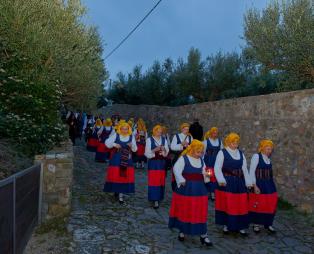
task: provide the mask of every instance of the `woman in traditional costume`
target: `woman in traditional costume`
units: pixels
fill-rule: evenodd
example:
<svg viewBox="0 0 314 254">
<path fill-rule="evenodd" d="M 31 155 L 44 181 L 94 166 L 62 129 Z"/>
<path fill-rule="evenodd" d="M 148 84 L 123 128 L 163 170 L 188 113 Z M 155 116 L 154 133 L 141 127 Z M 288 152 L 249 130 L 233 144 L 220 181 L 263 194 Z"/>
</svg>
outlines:
<svg viewBox="0 0 314 254">
<path fill-rule="evenodd" d="M 168 128 L 166 126 L 162 126 L 163 131 L 162 132 L 162 137 L 165 138 L 168 145 L 168 147 L 171 143 L 170 138 L 168 131 Z M 171 155 L 169 152 L 166 158 L 166 166 L 165 164 L 166 171 L 170 171 L 171 170 L 173 166 L 172 162 Z"/>
<path fill-rule="evenodd" d="M 277 208 L 278 196 L 273 178 L 272 165 L 270 158 L 274 146 L 272 140 L 262 140 L 259 145 L 258 153 L 254 154 L 251 160 L 250 170 L 250 174 L 252 182 L 254 188 L 254 192 L 249 194 L 249 208 L 250 222 L 254 223 L 253 227 L 254 233 L 259 233 L 260 229 L 259 225 L 263 225 L 271 234 L 276 232 L 272 225 Z"/>
<path fill-rule="evenodd" d="M 168 144 L 166 140 L 162 135 L 163 130 L 161 125 L 156 125 L 153 129 L 153 133 L 151 137 L 149 137 L 146 141 L 145 151 L 145 155 L 148 160 L 148 200 L 152 202 L 155 209 L 159 208 L 159 204 L 164 198 L 165 189 L 166 169 L 166 158 L 168 154 L 169 150 Z"/>
<path fill-rule="evenodd" d="M 180 155 L 191 143 L 193 139 L 191 135 L 189 133 L 189 124 L 187 123 L 183 123 L 182 125 L 181 123 L 180 129 L 181 133 L 175 134 L 172 140 L 171 145 L 170 147 L 172 152 L 174 155 L 172 163 L 175 164 Z M 172 174 L 172 190 L 174 190 L 176 185 L 173 173 Z"/>
<path fill-rule="evenodd" d="M 88 138 L 87 143 L 87 150 L 92 152 L 96 152 L 99 141 L 98 138 L 98 134 L 97 134 L 101 127 L 102 127 L 102 123 L 101 119 L 98 118 L 96 121 L 94 126 L 91 132 L 91 134 Z"/>
<path fill-rule="evenodd" d="M 107 146 L 106 148 L 105 142 L 109 137 L 111 135 L 114 133 L 114 130 L 112 126 L 112 122 L 110 118 L 107 118 L 107 119 L 103 121 L 103 125 L 102 127 L 98 132 L 99 144 L 98 142 L 97 150 L 95 156 L 95 161 L 98 162 L 107 162 L 108 158 L 109 159 L 110 154 L 110 150 Z"/>
<path fill-rule="evenodd" d="M 211 199 L 214 200 L 215 198 L 215 190 L 217 186 L 217 183 L 214 172 L 214 167 L 216 159 L 218 152 L 224 147 L 220 138 L 218 138 L 218 128 L 213 126 L 210 130 L 205 133 L 204 140 L 203 142 L 205 151 L 204 160 L 206 165 L 206 169 L 209 173 L 211 177 L 210 178 L 210 182 L 208 185 L 208 190 L 210 194 Z"/>
<path fill-rule="evenodd" d="M 145 123 L 142 118 L 139 118 L 136 125 L 137 126 L 133 133 L 135 137 L 138 149 L 135 155 L 135 158 L 136 168 L 144 168 L 146 160 L 146 158 L 144 154 L 145 152 L 145 144 L 147 137 L 147 131 Z"/>
<path fill-rule="evenodd" d="M 132 158 L 132 152 L 136 152 L 137 148 L 135 138 L 133 137 L 131 128 L 127 122 L 121 122 L 117 128 L 117 133 L 112 135 L 105 141 L 105 145 L 110 149 L 112 148 L 112 156 L 109 162 L 106 175 L 104 188 L 104 192 L 113 192 L 118 198 L 120 203 L 123 204 L 124 203 L 123 196 L 124 193 L 135 193 L 135 179 L 133 163 Z"/>
<path fill-rule="evenodd" d="M 209 181 L 209 176 L 205 170 L 206 166 L 202 158 L 204 150 L 204 146 L 202 142 L 194 139 L 191 144 L 187 147 L 174 165 L 174 172 L 176 184 L 176 187 L 172 195 L 169 219 L 169 228 L 177 228 L 179 232 L 178 240 L 185 241 L 185 235 L 200 235 L 200 240 L 202 245 L 211 246 L 212 242 L 208 239 L 207 230 L 208 204 L 208 192 L 205 184 Z"/>
<path fill-rule="evenodd" d="M 248 188 L 252 187 L 251 179 L 248 172 L 246 159 L 242 151 L 238 149 L 240 138 L 238 134 L 234 133 L 230 133 L 225 140 L 225 148 L 218 152 L 214 168 L 215 175 L 218 183 L 218 186 L 215 192 L 215 214 L 216 224 L 223 225 L 223 232 L 227 234 L 229 231 L 238 232 L 243 236 L 247 236 L 245 229 L 247 229 L 249 224 L 248 205 Z"/>
</svg>

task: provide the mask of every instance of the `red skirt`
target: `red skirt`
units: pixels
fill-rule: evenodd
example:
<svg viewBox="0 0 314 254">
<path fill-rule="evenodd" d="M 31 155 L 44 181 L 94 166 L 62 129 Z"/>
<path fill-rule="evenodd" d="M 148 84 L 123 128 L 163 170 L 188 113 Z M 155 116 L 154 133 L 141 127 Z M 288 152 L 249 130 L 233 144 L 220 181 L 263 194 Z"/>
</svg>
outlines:
<svg viewBox="0 0 314 254">
<path fill-rule="evenodd" d="M 137 143 L 137 150 L 136 155 L 139 156 L 144 156 L 145 150 L 145 144 Z"/>
<path fill-rule="evenodd" d="M 110 151 L 110 149 L 103 143 L 99 142 L 97 146 L 97 152 L 104 153 L 109 153 Z"/>
<path fill-rule="evenodd" d="M 275 213 L 277 208 L 278 196 L 277 192 L 270 194 L 260 194 L 250 193 L 249 196 L 249 211 L 251 212 L 260 213 L 273 214 Z"/>
</svg>

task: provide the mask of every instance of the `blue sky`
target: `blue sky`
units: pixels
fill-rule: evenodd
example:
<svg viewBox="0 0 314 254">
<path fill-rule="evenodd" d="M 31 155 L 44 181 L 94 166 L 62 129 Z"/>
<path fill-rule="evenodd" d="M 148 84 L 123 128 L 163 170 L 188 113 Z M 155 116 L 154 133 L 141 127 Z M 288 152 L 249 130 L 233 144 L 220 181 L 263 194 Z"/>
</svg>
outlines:
<svg viewBox="0 0 314 254">
<path fill-rule="evenodd" d="M 117 72 L 121 71 L 125 73 L 131 71 L 135 65 L 142 64 L 145 71 L 156 60 L 163 60 L 168 57 L 170 57 L 175 60 L 180 57 L 186 58 L 188 52 L 191 47 L 197 48 L 201 51 L 203 58 L 219 51 L 227 52 L 234 51 L 240 51 L 244 42 L 241 38 L 243 31 L 243 16 L 247 9 L 254 7 L 260 9 L 264 9 L 271 0 L 163 0 L 157 8 L 130 38 L 109 58 L 105 61 L 106 67 L 110 74 L 110 78 L 115 79 Z M 97 26 L 103 41 L 104 49 L 104 56 L 110 52 L 122 39 L 144 16 L 157 2 L 157 0 L 81 0 L 88 7 L 87 22 Z"/>
</svg>

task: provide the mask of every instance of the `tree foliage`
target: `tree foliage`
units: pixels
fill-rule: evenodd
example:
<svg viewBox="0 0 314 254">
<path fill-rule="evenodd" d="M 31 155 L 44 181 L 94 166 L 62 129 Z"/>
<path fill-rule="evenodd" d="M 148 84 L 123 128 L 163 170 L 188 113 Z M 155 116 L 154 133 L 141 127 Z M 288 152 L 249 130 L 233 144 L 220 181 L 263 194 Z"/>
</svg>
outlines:
<svg viewBox="0 0 314 254">
<path fill-rule="evenodd" d="M 157 61 L 143 74 L 141 66 L 136 66 L 131 73 L 126 75 L 120 72 L 117 76 L 117 80 L 114 82 L 113 87 L 109 92 L 109 96 L 115 103 L 142 104 L 147 104 L 168 105 L 172 106 L 230 98 L 274 92 L 276 87 L 274 83 L 276 78 L 276 74 L 262 74 L 257 70 L 253 62 L 245 57 L 236 53 L 224 54 L 220 52 L 203 60 L 198 49 L 191 48 L 186 61 L 181 58 L 175 62 L 169 58 L 165 59 L 163 63 Z"/>
<path fill-rule="evenodd" d="M 277 1 L 272 3 L 261 13 L 255 9 L 249 10 L 245 16 L 244 37 L 247 43 L 246 54 L 250 55 L 257 60 L 265 71 L 274 71 L 282 73 L 282 81 L 279 88 L 284 90 L 301 89 L 299 88 L 313 87 L 314 79 L 314 6 L 312 0 L 296 0 L 292 1 L 282 1 L 281 4 Z"/>
<path fill-rule="evenodd" d="M 162 63 L 156 61 L 146 72 L 142 72 L 141 66 L 136 66 L 132 73 L 127 74 L 119 73 L 113 87 L 109 92 L 109 96 L 117 103 L 142 104 L 177 105 L 245 96 L 264 94 L 275 92 L 295 90 L 314 87 L 314 9 L 312 0 L 293 0 L 270 3 L 266 9 L 261 12 L 256 9 L 248 10 L 244 18 L 244 37 L 246 44 L 241 53 L 218 53 L 202 60 L 199 49 L 191 48 L 187 60 L 179 59 L 175 62 L 169 58 Z"/>
<path fill-rule="evenodd" d="M 103 60 L 101 56 L 102 52 L 101 41 L 95 28 L 87 26 L 82 22 L 85 13 L 85 9 L 78 0 L 61 1 L 57 0 L 0 0 L 0 7 L 0 123 L 0 135 L 14 138 L 27 147 L 30 154 L 44 151 L 63 138 L 63 129 L 59 119 L 58 109 L 63 105 L 69 108 L 87 110 L 95 108 L 99 96 L 103 89 L 102 84 L 106 76 Z"/>
</svg>

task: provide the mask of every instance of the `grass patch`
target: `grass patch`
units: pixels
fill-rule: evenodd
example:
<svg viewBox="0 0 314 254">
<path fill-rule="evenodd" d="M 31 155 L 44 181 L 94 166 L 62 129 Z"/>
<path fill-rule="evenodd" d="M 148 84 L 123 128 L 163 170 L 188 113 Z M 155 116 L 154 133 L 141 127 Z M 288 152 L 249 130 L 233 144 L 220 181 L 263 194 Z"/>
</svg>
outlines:
<svg viewBox="0 0 314 254">
<path fill-rule="evenodd" d="M 50 219 L 44 222 L 36 229 L 35 233 L 39 235 L 48 233 L 53 231 L 54 232 L 58 235 L 56 236 L 65 236 L 68 234 L 67 229 L 67 224 L 69 216 L 68 213 L 67 215 L 60 217 Z"/>
<path fill-rule="evenodd" d="M 280 197 L 279 196 L 278 203 L 278 209 L 281 210 L 286 210 L 284 211 L 291 210 L 292 210 L 296 207 L 290 203 L 286 200 Z"/>
</svg>

